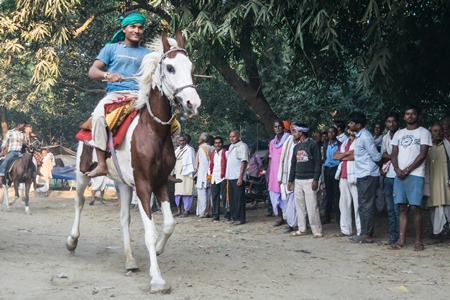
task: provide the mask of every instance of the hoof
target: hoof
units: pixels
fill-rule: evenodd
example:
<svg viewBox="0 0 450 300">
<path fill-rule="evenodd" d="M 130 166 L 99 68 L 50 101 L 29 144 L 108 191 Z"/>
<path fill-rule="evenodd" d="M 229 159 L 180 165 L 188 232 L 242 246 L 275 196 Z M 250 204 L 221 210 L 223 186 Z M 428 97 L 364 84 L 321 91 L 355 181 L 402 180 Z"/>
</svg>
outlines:
<svg viewBox="0 0 450 300">
<path fill-rule="evenodd" d="M 171 294 L 171 286 L 165 282 L 161 283 L 151 283 L 150 292 L 151 293 Z"/>
<path fill-rule="evenodd" d="M 70 235 L 67 239 L 66 243 L 66 247 L 68 250 L 73 252 L 77 248 L 78 240 L 76 239 L 72 239 L 72 238 Z"/>
<path fill-rule="evenodd" d="M 19 197 L 15 197 L 14 200 L 10 201 L 8 201 L 8 205 L 13 205 L 17 200 L 18 198 L 19 200 Z"/>
<path fill-rule="evenodd" d="M 135 271 L 139 270 L 139 268 L 135 260 L 131 261 L 126 263 L 126 270 L 129 271 Z"/>
<path fill-rule="evenodd" d="M 26 206 L 25 211 L 28 216 L 32 215 L 32 213 L 30 211 L 29 207 L 27 207 Z"/>
</svg>

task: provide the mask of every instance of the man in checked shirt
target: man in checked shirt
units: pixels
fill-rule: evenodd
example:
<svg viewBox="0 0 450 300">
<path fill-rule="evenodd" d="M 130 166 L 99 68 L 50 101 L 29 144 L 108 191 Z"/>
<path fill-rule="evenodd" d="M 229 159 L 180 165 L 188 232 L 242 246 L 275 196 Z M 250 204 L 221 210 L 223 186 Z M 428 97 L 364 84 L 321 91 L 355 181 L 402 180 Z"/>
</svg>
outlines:
<svg viewBox="0 0 450 300">
<path fill-rule="evenodd" d="M 25 142 L 25 136 L 24 129 L 27 124 L 27 121 L 19 121 L 14 129 L 8 130 L 3 141 L 1 148 L 1 153 L 3 153 L 5 146 L 7 151 L 7 155 L 0 166 L 0 184 L 2 184 L 4 179 L 6 168 L 9 164 L 19 156 L 22 146 Z"/>
</svg>

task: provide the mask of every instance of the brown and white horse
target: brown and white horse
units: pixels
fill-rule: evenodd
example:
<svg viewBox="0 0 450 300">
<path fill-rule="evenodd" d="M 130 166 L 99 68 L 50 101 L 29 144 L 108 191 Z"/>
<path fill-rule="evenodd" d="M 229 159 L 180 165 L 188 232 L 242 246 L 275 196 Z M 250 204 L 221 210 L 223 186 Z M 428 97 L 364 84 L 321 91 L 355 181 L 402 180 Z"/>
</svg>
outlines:
<svg viewBox="0 0 450 300">
<path fill-rule="evenodd" d="M 170 134 L 170 124 L 173 117 L 172 111 L 174 107 L 186 117 L 191 117 L 197 114 L 201 101 L 193 83 L 193 73 L 194 67 L 188 57 L 180 31 L 176 33 L 176 40 L 167 38 L 166 30 L 160 39 L 155 40 L 150 47 L 152 52 L 143 59 L 139 73 L 139 96 L 135 104 L 137 108 L 141 108 L 140 113 L 132 122 L 122 143 L 116 150 L 116 155 L 121 175 L 120 176 L 111 159 L 107 159 L 108 171 L 108 176 L 117 182 L 120 190 L 121 198 L 120 220 L 123 232 L 125 264 L 127 270 L 136 270 L 138 266 L 131 252 L 129 227 L 130 221 L 130 205 L 132 197 L 132 187 L 135 186 L 139 202 L 140 212 L 145 231 L 145 242 L 149 252 L 150 260 L 150 274 L 151 278 L 150 287 L 152 292 L 170 292 L 170 285 L 162 278 L 156 256 L 162 253 L 169 238 L 173 233 L 175 225 L 170 206 L 167 179 L 175 164 L 174 150 Z M 81 153 L 89 147 L 80 142 L 77 154 L 77 182 L 75 204 L 75 218 L 71 232 L 67 239 L 66 244 L 68 250 L 72 251 L 76 249 L 80 232 L 79 228 L 81 211 L 85 202 L 84 191 L 90 179 L 80 171 Z M 163 214 L 164 223 L 161 237 L 159 239 L 151 213 L 151 196 L 153 192 L 160 203 Z"/>
</svg>

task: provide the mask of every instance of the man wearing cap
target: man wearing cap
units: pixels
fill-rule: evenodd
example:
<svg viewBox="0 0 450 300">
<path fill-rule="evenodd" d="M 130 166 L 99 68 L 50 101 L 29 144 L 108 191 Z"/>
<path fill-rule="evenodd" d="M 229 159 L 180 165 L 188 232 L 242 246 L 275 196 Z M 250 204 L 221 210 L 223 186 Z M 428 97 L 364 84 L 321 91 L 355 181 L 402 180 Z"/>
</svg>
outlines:
<svg viewBox="0 0 450 300">
<path fill-rule="evenodd" d="M 96 148 L 98 163 L 95 169 L 87 173 L 88 176 L 93 177 L 99 176 L 107 174 L 105 155 L 107 140 L 106 124 L 104 110 L 104 105 L 121 96 L 129 96 L 138 98 L 138 85 L 136 81 L 123 79 L 134 76 L 138 71 L 144 56 L 151 51 L 139 45 L 144 29 L 145 17 L 139 13 L 132 11 L 117 19 L 121 21 L 121 28 L 105 46 L 100 52 L 90 69 L 88 74 L 91 79 L 107 80 L 106 95 L 99 103 L 92 114 L 92 139 L 89 144 Z"/>
</svg>

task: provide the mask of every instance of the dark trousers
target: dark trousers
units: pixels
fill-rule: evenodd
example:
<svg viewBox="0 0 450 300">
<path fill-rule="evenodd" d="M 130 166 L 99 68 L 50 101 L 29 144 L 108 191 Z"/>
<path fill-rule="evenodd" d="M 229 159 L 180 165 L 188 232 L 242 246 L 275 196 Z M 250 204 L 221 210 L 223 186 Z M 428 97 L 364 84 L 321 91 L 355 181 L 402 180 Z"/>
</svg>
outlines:
<svg viewBox="0 0 450 300">
<path fill-rule="evenodd" d="M 241 186 L 237 186 L 237 179 L 235 180 L 228 180 L 228 192 L 230 208 L 230 214 L 233 221 L 239 221 L 245 224 L 246 217 L 246 213 L 245 206 L 246 208 L 245 197 L 245 181 Z"/>
<path fill-rule="evenodd" d="M 230 211 L 228 203 L 226 199 L 226 186 L 227 182 L 228 181 L 224 180 L 223 181 L 217 184 L 213 184 L 211 185 L 211 189 L 213 208 L 212 218 L 215 220 L 219 220 L 220 218 L 220 200 L 222 200 L 224 213 L 224 218 L 226 219 L 230 219 Z"/>
<path fill-rule="evenodd" d="M 335 219 L 338 224 L 340 223 L 340 215 L 339 202 L 340 196 L 339 181 L 334 178 L 338 167 L 328 167 L 324 166 L 324 177 L 326 192 L 326 211 L 325 218 L 326 216 L 326 221 L 330 221 L 331 217 L 331 212 L 334 211 L 335 215 Z"/>
<path fill-rule="evenodd" d="M 359 213 L 361 225 L 361 233 L 366 235 L 373 236 L 374 232 L 374 218 L 376 195 L 377 190 L 379 182 L 379 176 L 367 176 L 362 178 L 357 178 L 358 204 L 359 202 Z"/>
</svg>

